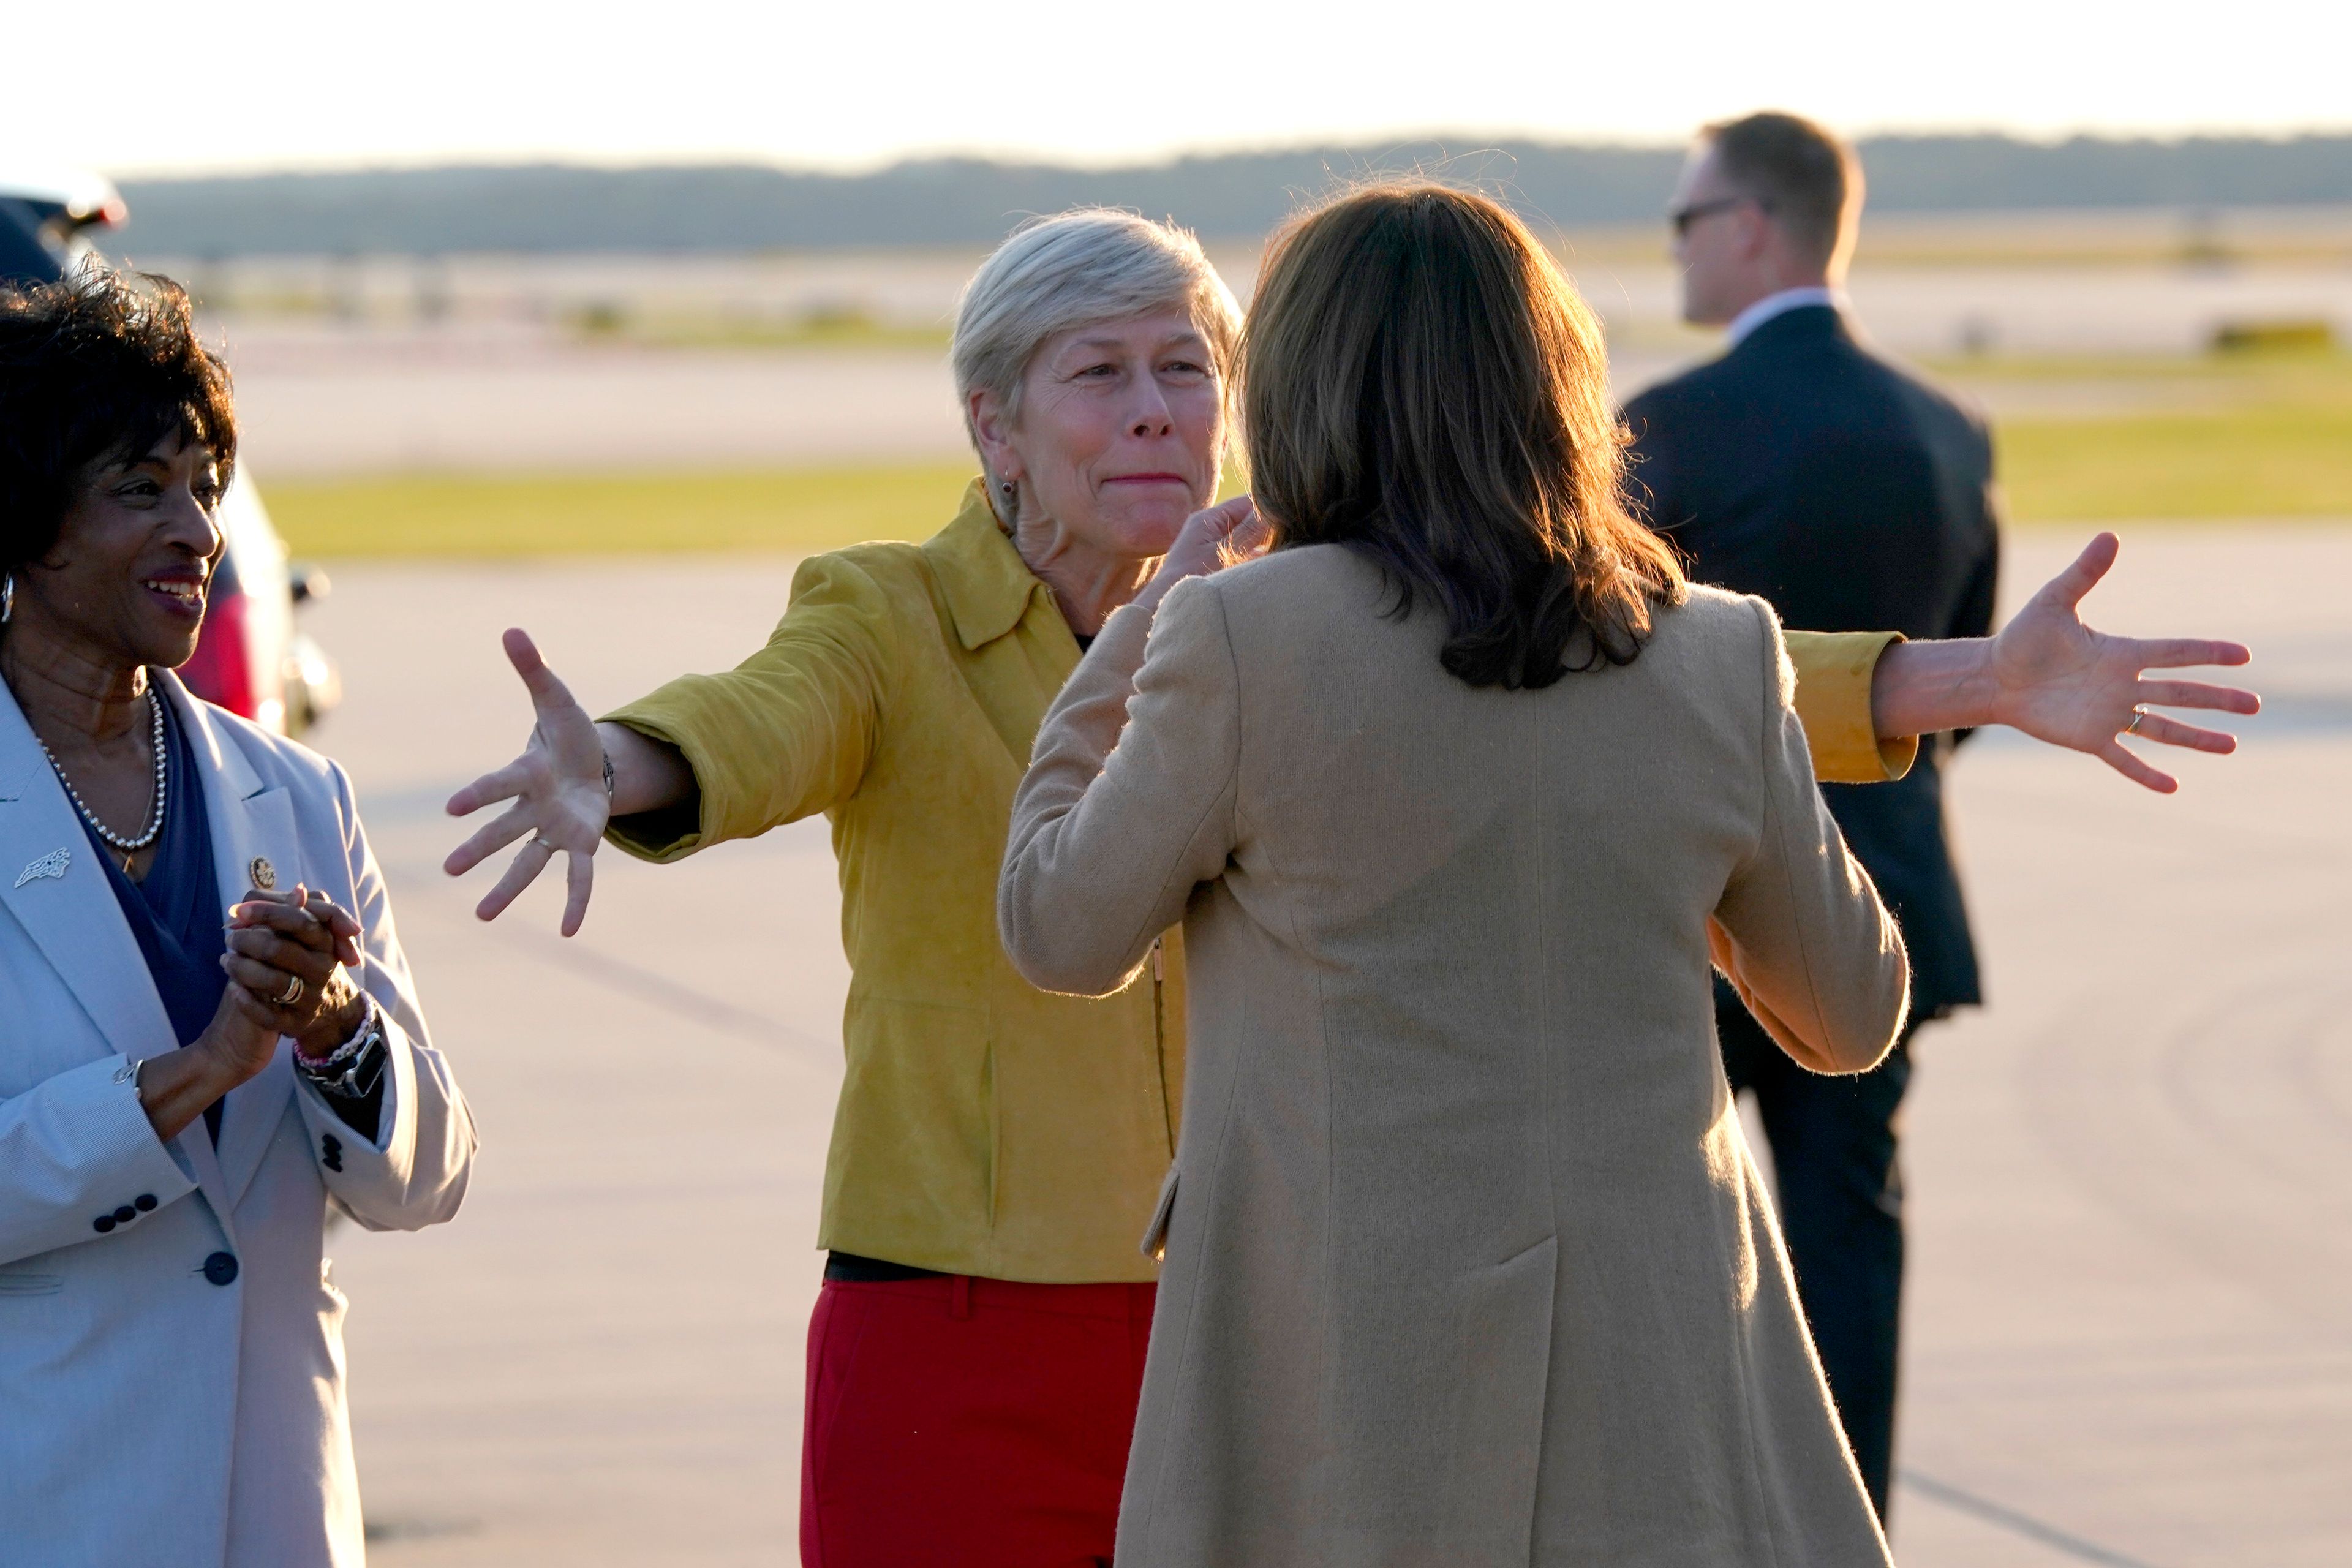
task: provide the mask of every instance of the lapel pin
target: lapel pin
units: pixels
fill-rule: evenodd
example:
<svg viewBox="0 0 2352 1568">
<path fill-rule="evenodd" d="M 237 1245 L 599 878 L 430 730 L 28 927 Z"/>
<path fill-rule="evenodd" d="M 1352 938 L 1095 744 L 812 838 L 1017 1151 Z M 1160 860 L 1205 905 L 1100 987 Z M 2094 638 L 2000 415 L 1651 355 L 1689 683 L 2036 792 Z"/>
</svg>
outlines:
<svg viewBox="0 0 2352 1568">
<path fill-rule="evenodd" d="M 251 861 L 248 868 L 251 883 L 257 889 L 265 891 L 274 890 L 278 883 L 274 868 L 267 857 L 255 857 Z"/>
<path fill-rule="evenodd" d="M 35 879 L 63 878 L 72 859 L 68 847 L 60 847 L 27 864 L 16 878 L 13 887 L 20 889 Z"/>
</svg>

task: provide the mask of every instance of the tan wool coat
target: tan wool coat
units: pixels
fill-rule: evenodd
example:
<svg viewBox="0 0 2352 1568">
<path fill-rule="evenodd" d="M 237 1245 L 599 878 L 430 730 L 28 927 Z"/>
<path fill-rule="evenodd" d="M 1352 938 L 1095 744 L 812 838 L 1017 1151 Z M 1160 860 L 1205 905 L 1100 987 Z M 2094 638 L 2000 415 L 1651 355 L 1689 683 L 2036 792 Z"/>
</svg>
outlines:
<svg viewBox="0 0 2352 1568">
<path fill-rule="evenodd" d="M 1157 612 L 1118 611 L 1045 717 L 1015 808 L 998 903 L 1008 954 L 1041 987 L 1099 994 L 1134 978 L 1158 933 L 1181 918 L 1192 966 L 1188 1077 L 1176 1160 L 1145 1247 L 1166 1257 L 1118 1528 L 1118 1562 L 1132 1568 L 1528 1563 L 1662 1568 L 1884 1568 L 1886 1549 L 1843 1442 L 1797 1304 L 1778 1229 L 1727 1094 L 1711 1028 L 1711 957 L 1797 1060 L 1826 1072 L 1859 1072 L 1880 1059 L 1903 1021 L 1908 976 L 1899 935 L 1820 801 L 1776 621 L 1764 603 L 1704 589 L 1664 611 L 1639 658 L 1528 692 L 1471 689 L 1443 671 L 1438 615 L 1385 616 L 1381 579 L 1362 558 L 1329 546 L 1297 549 L 1178 587 Z"/>
</svg>

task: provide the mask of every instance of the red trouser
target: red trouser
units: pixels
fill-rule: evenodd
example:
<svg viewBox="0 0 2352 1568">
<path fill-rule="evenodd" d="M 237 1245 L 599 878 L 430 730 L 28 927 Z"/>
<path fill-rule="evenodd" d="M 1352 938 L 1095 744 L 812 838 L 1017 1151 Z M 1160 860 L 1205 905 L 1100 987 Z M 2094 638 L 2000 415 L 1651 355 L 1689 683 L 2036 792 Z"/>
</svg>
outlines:
<svg viewBox="0 0 2352 1568">
<path fill-rule="evenodd" d="M 1122 1480 L 1138 1404 L 1155 1290 L 1151 1284 L 1039 1285 L 955 1277 L 875 1282 L 825 1281 L 812 1320 L 808 1350 L 800 1531 L 803 1562 L 810 1568 L 1086 1568 L 1110 1562 Z"/>
</svg>

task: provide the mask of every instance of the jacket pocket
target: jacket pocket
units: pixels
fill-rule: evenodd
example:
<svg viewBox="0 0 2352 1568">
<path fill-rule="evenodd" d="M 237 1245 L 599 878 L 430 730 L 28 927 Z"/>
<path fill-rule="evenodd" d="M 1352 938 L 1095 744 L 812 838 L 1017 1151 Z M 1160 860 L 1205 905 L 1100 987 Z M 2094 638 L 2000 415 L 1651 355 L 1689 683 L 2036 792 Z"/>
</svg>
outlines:
<svg viewBox="0 0 2352 1568">
<path fill-rule="evenodd" d="M 1179 1171 L 1172 1164 L 1162 1184 L 1150 1221 L 1139 1244 L 1139 1249 L 1144 1256 L 1157 1262 L 1165 1259 L 1165 1243 L 1179 1185 Z"/>
<path fill-rule="evenodd" d="M 56 1294 L 62 1290 L 64 1280 L 62 1276 L 56 1275 L 0 1270 L 0 1298 L 39 1296 Z"/>
</svg>

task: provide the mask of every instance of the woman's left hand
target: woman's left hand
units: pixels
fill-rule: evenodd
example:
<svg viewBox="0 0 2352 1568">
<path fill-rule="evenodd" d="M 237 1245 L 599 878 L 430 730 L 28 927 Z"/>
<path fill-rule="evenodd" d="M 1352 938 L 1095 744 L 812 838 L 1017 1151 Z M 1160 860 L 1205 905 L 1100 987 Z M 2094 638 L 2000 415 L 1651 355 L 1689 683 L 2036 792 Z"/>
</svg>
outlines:
<svg viewBox="0 0 2352 1568">
<path fill-rule="evenodd" d="M 2260 700 L 2252 690 L 2192 680 L 2145 678 L 2150 668 L 2244 665 L 2252 656 L 2243 645 L 2223 640 L 2191 638 L 2137 638 L 2099 632 L 2082 623 L 2079 604 L 2112 566 L 2120 549 L 2116 534 L 2102 531 L 2073 563 L 2040 589 L 1992 640 L 1990 652 L 1993 720 L 2057 745 L 2089 752 L 2134 781 L 2158 793 L 2172 793 L 2179 782 L 2122 744 L 2126 735 L 2149 742 L 2225 755 L 2237 746 L 2234 736 L 2145 710 L 2151 705 L 2246 715 L 2260 711 Z"/>
<path fill-rule="evenodd" d="M 361 923 L 321 893 L 299 886 L 288 891 L 253 891 L 231 910 L 224 965 L 231 979 L 272 1011 L 281 1034 L 294 1038 L 304 1055 L 322 1058 L 345 1043 L 365 1017 L 365 1001 L 346 967 L 361 963 Z M 293 1001 L 280 1001 L 294 988 Z"/>
<path fill-rule="evenodd" d="M 1191 515 L 1185 521 L 1157 572 L 1136 601 L 1149 608 L 1154 607 L 1176 584 L 1190 576 L 1207 574 L 1263 554 L 1271 542 L 1271 528 L 1260 516 L 1250 495 L 1243 495 Z"/>
</svg>

